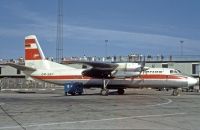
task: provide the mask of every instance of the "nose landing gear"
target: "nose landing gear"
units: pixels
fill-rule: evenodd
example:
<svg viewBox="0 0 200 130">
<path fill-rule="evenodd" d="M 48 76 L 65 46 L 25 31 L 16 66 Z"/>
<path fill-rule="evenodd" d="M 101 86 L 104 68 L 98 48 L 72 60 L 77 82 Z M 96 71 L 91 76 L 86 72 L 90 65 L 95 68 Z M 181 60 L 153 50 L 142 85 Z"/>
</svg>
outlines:
<svg viewBox="0 0 200 130">
<path fill-rule="evenodd" d="M 108 95 L 109 91 L 107 88 L 107 86 L 110 81 L 109 79 L 103 79 L 103 86 L 101 92 L 100 90 L 101 95 L 106 96 Z"/>
<path fill-rule="evenodd" d="M 107 87 L 110 81 L 109 79 L 103 79 L 103 86 L 100 92 L 100 94 L 104 96 L 108 96 L 109 92 L 109 88 L 108 90 Z M 118 88 L 117 94 L 118 93 L 119 95 L 123 95 L 125 92 L 123 88 Z"/>
</svg>

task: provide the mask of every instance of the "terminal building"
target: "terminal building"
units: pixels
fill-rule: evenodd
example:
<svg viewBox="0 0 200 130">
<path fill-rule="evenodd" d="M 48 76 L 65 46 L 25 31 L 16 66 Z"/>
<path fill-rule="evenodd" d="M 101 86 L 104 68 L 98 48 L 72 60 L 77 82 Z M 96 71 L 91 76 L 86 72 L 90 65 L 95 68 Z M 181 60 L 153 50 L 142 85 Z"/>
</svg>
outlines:
<svg viewBox="0 0 200 130">
<path fill-rule="evenodd" d="M 0 64 L 0 78 L 6 78 L 4 77 L 11 78 L 25 78 L 25 77 L 24 73 L 19 70 L 16 69 L 12 67 L 6 65 Z"/>
<path fill-rule="evenodd" d="M 200 74 L 200 56 L 180 56 L 182 57 L 174 56 L 165 57 L 161 56 L 150 56 L 150 55 L 145 57 L 145 66 L 149 67 L 158 68 L 172 68 L 180 70 L 183 73 L 191 76 L 197 78 L 199 78 Z M 66 58 L 63 60 L 80 60 L 91 61 L 96 62 L 94 61 L 101 62 L 142 62 L 144 59 L 144 57 L 140 55 L 131 55 L 127 56 L 121 56 L 103 57 L 85 57 L 87 56 L 79 57 L 74 57 Z M 24 64 L 23 59 L 19 59 L 21 60 L 4 60 L 0 61 L 0 78 L 8 77 L 9 78 L 25 78 L 25 76 L 23 72 L 12 67 L 5 65 L 6 62 L 12 62 L 22 64 Z M 53 60 L 51 57 L 50 60 Z"/>
<path fill-rule="evenodd" d="M 188 58 L 189 57 L 172 57 L 170 56 L 165 58 L 161 56 L 160 57 L 156 56 L 157 57 L 148 56 L 144 57 L 139 55 L 130 55 L 128 56 L 122 56 L 102 57 L 85 57 L 87 56 L 79 57 L 75 57 L 65 58 L 62 60 L 80 60 L 96 62 L 114 62 L 112 63 L 119 62 L 135 62 L 140 63 L 144 61 L 145 59 L 145 65 L 146 67 L 167 68 L 172 68 L 180 70 L 183 73 L 189 75 L 198 79 L 199 81 L 200 77 L 200 56 Z M 23 89 L 32 88 L 54 88 L 56 85 L 48 83 L 35 81 L 28 77 L 28 81 L 26 75 L 21 71 L 9 66 L 4 63 L 9 62 L 11 62 L 19 64 L 24 65 L 24 60 L 22 59 L 18 59 L 20 60 L 0 60 L 0 90 L 14 88 L 14 89 L 19 88 L 25 88 Z M 71 64 L 71 66 L 75 67 L 76 68 L 84 68 L 88 66 Z M 48 60 L 53 60 L 53 58 L 49 58 Z"/>
<path fill-rule="evenodd" d="M 146 66 L 156 68 L 173 68 L 179 70 L 183 73 L 191 76 L 194 77 L 198 78 L 199 76 L 200 69 L 199 71 L 199 69 L 200 61 L 161 61 L 163 62 L 159 61 L 148 61 L 147 63 L 146 61 Z"/>
<path fill-rule="evenodd" d="M 23 58 L 20 58 L 16 60 L 11 59 L 7 60 L 0 60 L 0 78 L 25 78 L 25 74 L 23 72 L 12 67 L 7 65 L 5 65 L 5 63 L 10 62 L 20 64 L 24 64 L 24 62 Z"/>
<path fill-rule="evenodd" d="M 183 73 L 191 76 L 197 78 L 199 78 L 200 74 L 200 57 L 188 57 L 184 56 L 180 57 L 174 57 L 174 58 L 170 56 L 169 58 L 161 59 L 156 58 L 156 61 L 154 57 L 154 59 L 148 59 L 148 57 L 145 65 L 149 67 L 162 68 L 173 68 L 179 70 Z"/>
</svg>

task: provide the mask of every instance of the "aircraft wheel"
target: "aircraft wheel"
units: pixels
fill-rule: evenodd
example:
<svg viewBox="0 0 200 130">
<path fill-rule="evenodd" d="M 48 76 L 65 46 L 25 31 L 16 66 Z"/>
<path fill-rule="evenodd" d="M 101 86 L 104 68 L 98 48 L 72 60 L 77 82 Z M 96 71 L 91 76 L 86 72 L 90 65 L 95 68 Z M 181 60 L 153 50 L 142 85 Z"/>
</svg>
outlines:
<svg viewBox="0 0 200 130">
<path fill-rule="evenodd" d="M 82 92 L 79 92 L 78 95 L 82 95 Z"/>
<path fill-rule="evenodd" d="M 172 94 L 173 96 L 177 96 L 180 95 L 180 90 L 178 89 L 174 89 Z"/>
<path fill-rule="evenodd" d="M 123 90 L 125 89 L 118 89 L 118 93 L 119 95 L 123 95 L 125 91 Z"/>
<path fill-rule="evenodd" d="M 70 93 L 70 94 L 74 96 L 76 94 L 74 92 Z"/>
<path fill-rule="evenodd" d="M 108 95 L 109 90 L 107 89 L 102 89 L 101 91 L 101 95 L 105 96 L 109 96 Z"/>
</svg>

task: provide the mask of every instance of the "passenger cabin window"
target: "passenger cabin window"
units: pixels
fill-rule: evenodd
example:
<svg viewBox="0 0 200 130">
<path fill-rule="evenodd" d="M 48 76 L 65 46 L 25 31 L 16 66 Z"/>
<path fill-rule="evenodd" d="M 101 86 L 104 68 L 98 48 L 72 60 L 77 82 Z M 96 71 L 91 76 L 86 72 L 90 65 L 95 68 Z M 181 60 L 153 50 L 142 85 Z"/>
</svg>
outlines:
<svg viewBox="0 0 200 130">
<path fill-rule="evenodd" d="M 170 70 L 170 74 L 177 74 L 182 72 L 179 70 Z"/>
<path fill-rule="evenodd" d="M 146 73 L 162 73 L 164 71 L 146 71 Z"/>
</svg>

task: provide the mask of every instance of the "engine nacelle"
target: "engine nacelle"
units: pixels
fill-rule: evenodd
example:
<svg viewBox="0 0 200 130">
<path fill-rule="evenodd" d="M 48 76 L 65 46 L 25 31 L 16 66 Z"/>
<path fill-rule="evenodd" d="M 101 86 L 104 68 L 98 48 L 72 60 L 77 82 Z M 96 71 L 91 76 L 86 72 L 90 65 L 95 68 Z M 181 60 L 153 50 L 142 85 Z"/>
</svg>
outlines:
<svg viewBox="0 0 200 130">
<path fill-rule="evenodd" d="M 137 63 L 129 63 L 125 62 L 127 63 L 116 63 L 118 64 L 118 68 L 117 66 L 116 70 L 121 71 L 131 71 L 133 72 L 136 71 L 134 72 L 139 71 L 141 70 L 137 70 L 141 68 L 141 65 Z"/>
</svg>

